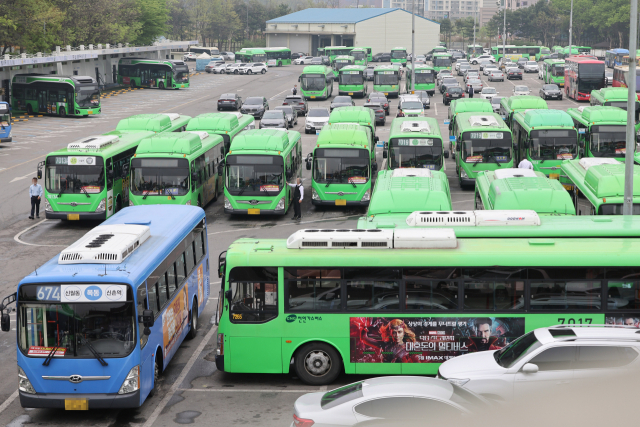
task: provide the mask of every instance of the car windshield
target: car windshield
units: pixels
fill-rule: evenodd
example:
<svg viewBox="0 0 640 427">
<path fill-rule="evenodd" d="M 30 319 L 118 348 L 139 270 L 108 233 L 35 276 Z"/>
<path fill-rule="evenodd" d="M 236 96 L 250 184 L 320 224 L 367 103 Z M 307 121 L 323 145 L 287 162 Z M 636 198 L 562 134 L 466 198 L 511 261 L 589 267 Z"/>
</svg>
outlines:
<svg viewBox="0 0 640 427">
<path fill-rule="evenodd" d="M 262 105 L 263 103 L 263 99 L 259 97 L 250 97 L 245 100 L 244 104 L 249 105 Z"/>
<path fill-rule="evenodd" d="M 100 92 L 97 85 L 84 85 L 76 88 L 76 103 L 81 107 L 87 108 L 98 107 L 100 104 Z"/>
<path fill-rule="evenodd" d="M 327 119 L 330 115 L 330 113 L 325 109 L 311 109 L 308 113 L 308 117 L 327 117 Z"/>
<path fill-rule="evenodd" d="M 626 150 L 626 130 L 624 125 L 601 125 L 599 126 L 593 126 L 591 130 L 591 141 L 590 146 L 591 152 L 594 157 L 624 157 Z"/>
<path fill-rule="evenodd" d="M 525 92 L 530 90 L 528 88 L 527 86 L 515 86 L 514 90 L 518 92 L 525 91 Z"/>
<path fill-rule="evenodd" d="M 222 94 L 220 97 L 220 99 L 223 99 L 232 100 L 236 98 L 236 95 L 231 93 L 226 93 L 228 94 Z"/>
<path fill-rule="evenodd" d="M 534 332 L 531 332 L 518 338 L 505 347 L 495 352 L 494 357 L 499 366 L 505 368 L 510 368 L 526 355 L 530 354 L 542 346 L 535 336 Z"/>
<path fill-rule="evenodd" d="M 401 105 L 401 109 L 422 109 L 423 107 L 422 102 L 418 101 L 403 101 Z"/>
<path fill-rule="evenodd" d="M 293 109 L 292 107 L 286 107 L 280 106 L 282 107 L 276 107 L 275 110 L 279 110 L 285 112 L 285 114 L 290 114 L 290 115 L 294 114 Z"/>
<path fill-rule="evenodd" d="M 55 359 L 95 358 L 94 351 L 103 358 L 123 357 L 131 353 L 136 346 L 135 309 L 133 301 L 111 302 L 86 302 L 78 303 L 60 302 L 61 285 L 25 285 L 20 288 L 20 302 L 18 306 L 17 326 L 18 332 L 18 346 L 25 356 L 46 358 L 56 346 Z M 110 286 L 121 290 L 127 285 L 112 285 Z M 96 285 L 96 291 L 102 291 Z M 51 301 L 41 301 L 46 298 Z"/>
<path fill-rule="evenodd" d="M 537 67 L 537 63 L 534 61 L 527 61 L 527 63 L 525 64 L 530 65 L 536 65 Z"/>
<path fill-rule="evenodd" d="M 134 158 L 131 163 L 131 192 L 135 195 L 140 195 L 147 196 L 186 195 L 189 191 L 189 163 L 187 159 L 155 158 Z"/>
<path fill-rule="evenodd" d="M 369 178 L 369 151 L 361 149 L 341 148 L 325 149 L 317 149 L 314 154 L 314 160 L 313 179 L 318 183 L 341 183 L 362 184 L 367 182 Z"/>
<path fill-rule="evenodd" d="M 483 94 L 493 94 L 497 93 L 495 89 L 493 88 L 484 88 L 482 91 Z"/>
<path fill-rule="evenodd" d="M 577 135 L 575 130 L 531 130 L 531 145 L 530 154 L 532 159 L 541 160 L 570 160 L 576 158 L 577 154 Z"/>
<path fill-rule="evenodd" d="M 279 110 L 274 110 L 270 111 L 266 111 L 263 116 L 262 118 L 265 119 L 283 119 L 283 112 Z"/>
<path fill-rule="evenodd" d="M 448 89 L 447 87 L 447 92 L 451 94 L 452 93 L 462 93 L 462 88 L 458 87 L 449 87 Z"/>
<path fill-rule="evenodd" d="M 104 164 L 102 157 L 92 156 L 51 156 L 46 159 L 45 182 L 45 187 L 48 192 L 58 194 L 62 193 L 83 194 L 85 193 L 92 194 L 102 193 L 105 185 Z"/>
<path fill-rule="evenodd" d="M 461 69 L 459 70 L 467 70 L 471 68 L 470 65 L 466 64 L 461 64 L 459 68 Z"/>
<path fill-rule="evenodd" d="M 301 86 L 302 90 L 313 91 L 321 91 L 325 89 L 326 81 L 324 75 L 320 74 L 303 74 L 301 78 Z"/>
<path fill-rule="evenodd" d="M 442 143 L 440 139 L 436 138 L 393 138 L 391 140 L 389 153 L 391 169 L 400 168 L 425 168 L 434 170 L 439 169 L 442 165 Z"/>
<path fill-rule="evenodd" d="M 333 103 L 347 104 L 351 104 L 352 103 L 352 99 L 350 97 L 346 96 L 336 96 L 333 101 Z"/>
<path fill-rule="evenodd" d="M 469 79 L 468 82 L 469 84 L 474 85 L 478 85 L 482 84 L 481 80 L 479 79 Z"/>
<path fill-rule="evenodd" d="M 282 156 L 260 155 L 229 155 L 227 158 L 227 169 L 226 183 L 227 189 L 231 194 L 239 196 L 240 195 L 274 195 L 281 191 L 283 187 L 283 173 L 284 165 Z"/>
<path fill-rule="evenodd" d="M 497 104 L 499 105 L 502 98 L 503 97 L 494 97 L 491 99 L 491 103 L 493 104 Z"/>
<path fill-rule="evenodd" d="M 443 84 L 455 84 L 457 83 L 457 79 L 452 77 L 450 78 L 444 78 L 443 80 Z"/>
<path fill-rule="evenodd" d="M 511 134 L 507 132 L 490 132 L 485 131 L 481 132 L 464 132 L 462 138 L 463 158 L 466 163 L 508 163 L 511 159 L 511 146 L 512 148 Z"/>
<path fill-rule="evenodd" d="M 560 88 L 556 85 L 555 85 L 549 84 L 551 85 L 545 85 L 543 86 L 543 90 L 550 91 L 558 91 L 559 89 Z"/>
</svg>

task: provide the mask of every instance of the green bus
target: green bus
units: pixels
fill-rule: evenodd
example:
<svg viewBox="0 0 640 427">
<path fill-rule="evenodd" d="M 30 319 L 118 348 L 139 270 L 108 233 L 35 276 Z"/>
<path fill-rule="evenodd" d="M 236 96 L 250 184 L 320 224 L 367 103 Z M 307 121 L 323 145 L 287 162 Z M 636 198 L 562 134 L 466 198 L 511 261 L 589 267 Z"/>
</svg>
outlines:
<svg viewBox="0 0 640 427">
<path fill-rule="evenodd" d="M 375 157 L 375 143 L 373 134 L 370 127 L 355 124 L 332 124 L 323 127 L 318 137 L 312 154 L 310 153 L 306 159 L 306 170 L 312 170 L 311 198 L 312 204 L 318 206 L 368 206 L 370 201 L 373 175 L 377 170 L 377 165 Z"/>
<path fill-rule="evenodd" d="M 269 215 L 285 215 L 293 200 L 293 189 L 286 184 L 301 176 L 302 168 L 301 138 L 299 132 L 282 129 L 255 129 L 243 132 L 234 139 L 229 152 L 226 156 L 225 170 L 226 168 L 224 212 L 228 214 Z"/>
<path fill-rule="evenodd" d="M 19 74 L 12 77 L 11 96 L 12 113 L 43 114 L 57 115 L 62 117 L 69 116 L 82 116 L 101 114 L 100 90 L 95 79 L 87 76 L 69 76 L 34 74 Z"/>
<path fill-rule="evenodd" d="M 467 46 L 467 50 L 466 57 L 467 55 L 467 60 L 471 61 L 471 58 L 484 54 L 483 46 L 479 45 L 469 45 Z"/>
<path fill-rule="evenodd" d="M 478 173 L 475 186 L 475 210 L 530 210 L 535 212 L 539 215 L 575 215 L 576 213 L 572 198 L 565 188 L 556 180 L 548 178 L 544 173 L 528 169 L 512 168 L 508 168 Z"/>
<path fill-rule="evenodd" d="M 551 50 L 548 47 L 540 46 L 538 50 L 535 55 L 535 59 L 536 61 L 540 61 L 541 57 L 544 55 L 549 55 L 551 54 Z"/>
<path fill-rule="evenodd" d="M 366 66 L 362 65 L 348 65 L 343 67 L 339 70 L 338 83 L 338 87 L 339 95 L 348 95 L 352 96 L 356 95 L 365 98 L 368 93 L 368 84 L 365 75 Z"/>
<path fill-rule="evenodd" d="M 530 110 L 514 113 L 511 127 L 516 153 L 516 162 L 518 163 L 524 159 L 529 160 L 533 165 L 534 170 L 543 173 L 550 178 L 560 180 L 567 190 L 573 190 L 570 182 L 564 177 L 560 177 L 561 164 L 566 160 L 572 160 L 580 157 L 578 142 L 578 134 L 570 115 L 561 110 Z"/>
<path fill-rule="evenodd" d="M 367 61 L 370 62 L 373 60 L 372 48 L 370 47 L 361 47 L 362 49 L 366 49 L 367 53 Z"/>
<path fill-rule="evenodd" d="M 228 153 L 233 140 L 237 135 L 246 130 L 255 129 L 255 119 L 251 115 L 233 112 L 227 113 L 206 113 L 198 115 L 189 121 L 186 131 L 203 131 L 213 135 L 220 135 L 224 141 L 224 153 Z"/>
<path fill-rule="evenodd" d="M 156 60 L 140 58 L 121 58 L 118 63 L 118 83 L 122 85 L 126 85 L 133 88 L 140 87 L 167 89 L 189 88 L 189 69 L 185 62 L 176 60 Z"/>
<path fill-rule="evenodd" d="M 266 54 L 266 59 L 267 66 L 271 67 L 274 66 L 278 67 L 286 65 L 291 65 L 292 62 L 291 57 L 291 49 L 284 47 L 265 47 L 263 49 Z"/>
<path fill-rule="evenodd" d="M 235 53 L 235 62 L 244 63 L 258 62 L 263 63 L 267 63 L 267 54 L 264 48 L 246 48 Z"/>
<path fill-rule="evenodd" d="M 366 215 L 358 219 L 357 229 L 380 228 L 394 228 L 400 224 L 405 222 L 408 215 L 416 211 L 448 211 L 452 209 L 451 199 L 448 179 L 445 172 L 419 168 L 402 168 L 391 170 L 383 170 L 378 173 L 370 204 Z"/>
<path fill-rule="evenodd" d="M 628 280 L 639 272 L 637 254 L 640 250 L 639 232 L 639 221 L 617 221 L 603 233 L 587 217 L 585 222 L 571 216 L 541 218 L 531 211 L 481 211 L 477 214 L 462 212 L 426 212 L 420 217 L 473 219 L 474 224 L 453 227 L 442 223 L 426 223 L 435 226 L 369 230 L 301 229 L 284 239 L 244 238 L 235 241 L 219 259 L 220 292 L 219 296 L 216 365 L 220 372 L 287 374 L 293 372 L 302 382 L 316 386 L 332 383 L 340 373 L 368 375 L 436 375 L 441 363 L 456 356 L 492 348 L 502 348 L 536 328 L 560 324 L 612 324 L 628 310 L 635 313 L 638 282 Z M 477 327 L 480 320 L 489 325 L 489 339 Z M 534 225 L 521 226 L 529 216 L 537 220 Z M 511 223 L 507 226 L 495 227 L 496 219 Z"/>
<path fill-rule="evenodd" d="M 624 162 L 626 150 L 626 134 L 627 112 L 621 108 L 608 106 L 594 106 L 584 107 L 570 108 L 566 111 L 571 117 L 578 132 L 580 141 L 580 147 L 584 154 L 581 153 L 580 157 L 612 157 Z"/>
<path fill-rule="evenodd" d="M 545 84 L 555 84 L 560 87 L 564 87 L 564 71 L 565 61 L 556 59 L 547 59 L 542 63 L 543 76 L 543 80 Z"/>
<path fill-rule="evenodd" d="M 383 158 L 387 158 L 385 169 L 390 170 L 402 168 L 419 168 L 440 171 L 444 171 L 444 159 L 449 157 L 449 152 L 445 150 L 438 122 L 435 118 L 427 117 L 402 117 L 393 119 L 390 129 L 389 142 L 385 144 L 383 151 Z"/>
<path fill-rule="evenodd" d="M 516 112 L 537 109 L 549 109 L 546 101 L 537 96 L 529 95 L 516 95 L 518 96 L 504 97 L 500 100 L 500 115 L 510 127 L 513 117 Z"/>
<path fill-rule="evenodd" d="M 222 192 L 224 167 L 223 162 L 225 152 L 223 138 L 219 135 L 214 135 L 201 131 L 186 131 L 178 134 L 168 133 L 159 134 L 141 141 L 131 162 L 131 172 L 129 206 L 163 204 L 196 205 L 203 208 L 211 201 L 215 201 Z"/>
<path fill-rule="evenodd" d="M 447 53 L 434 53 L 432 57 L 432 63 L 434 70 L 438 73 L 444 69 L 451 70 L 453 59 L 451 54 Z"/>
<path fill-rule="evenodd" d="M 41 180 L 44 167 L 44 210 L 46 219 L 77 220 L 105 220 L 129 204 L 129 166 L 139 144 L 144 139 L 153 136 L 154 132 L 136 131 L 134 132 L 113 132 L 109 134 L 88 136 L 68 144 L 67 147 L 48 154 L 45 160 L 38 164 L 37 175 Z"/>
<path fill-rule="evenodd" d="M 318 56 L 328 56 L 330 59 L 331 65 L 338 55 L 339 56 L 349 55 L 354 48 L 355 47 L 339 46 L 327 46 L 323 48 L 318 48 Z"/>
<path fill-rule="evenodd" d="M 625 174 L 625 164 L 616 159 L 607 157 L 587 157 L 579 159 L 567 161 L 562 164 L 562 170 L 577 188 L 572 192 L 573 200 L 579 215 L 622 215 L 623 209 Z M 633 206 L 632 211 L 633 215 L 640 215 L 640 166 L 633 165 Z M 580 198 L 580 194 L 584 195 L 584 199 Z"/>
<path fill-rule="evenodd" d="M 391 64 L 377 65 L 374 69 L 373 92 L 382 92 L 388 97 L 393 97 L 397 98 L 399 94 L 401 85 L 401 72 L 400 65 L 396 63 L 397 64 Z"/>
<path fill-rule="evenodd" d="M 552 52 L 555 53 L 561 53 L 564 48 L 565 47 L 557 45 L 552 47 Z"/>
<path fill-rule="evenodd" d="M 322 65 L 308 65 L 310 66 L 305 66 L 301 75 L 298 79 L 300 83 L 300 94 L 306 99 L 327 99 L 332 96 L 334 76 L 332 68 Z"/>
<path fill-rule="evenodd" d="M 590 96 L 590 106 L 609 106 L 621 108 L 626 111 L 627 110 L 628 88 L 622 87 L 609 87 L 596 90 L 592 90 Z M 638 123 L 638 114 L 640 111 L 640 104 L 636 96 L 635 111 L 635 122 Z"/>
<path fill-rule="evenodd" d="M 431 97 L 435 95 L 435 88 L 436 72 L 434 68 L 420 63 L 415 65 L 415 75 L 414 90 L 418 90 L 427 91 Z M 408 62 L 406 69 L 406 92 L 410 93 L 412 89 L 412 74 L 413 64 Z"/>
<path fill-rule="evenodd" d="M 455 136 L 453 132 L 453 126 L 455 118 L 457 114 L 466 112 L 487 113 L 493 113 L 493 107 L 490 101 L 482 98 L 461 98 L 450 102 L 448 109 L 448 119 L 448 123 L 449 137 L 449 148 L 451 151 L 453 159 L 455 159 L 455 140 L 450 137 Z"/>
<path fill-rule="evenodd" d="M 367 48 L 362 47 L 364 48 L 354 48 L 349 54 L 349 56 L 353 56 L 355 65 L 363 65 L 366 67 L 369 61 Z"/>
<path fill-rule="evenodd" d="M 583 46 L 572 46 L 571 51 L 570 53 L 569 50 L 569 46 L 565 46 L 560 52 L 566 57 L 567 57 L 571 55 L 579 55 L 584 54 L 588 55 L 591 54 L 591 47 Z"/>
<path fill-rule="evenodd" d="M 500 116 L 494 113 L 472 113 L 457 113 L 453 122 L 453 132 L 455 140 L 456 159 L 456 174 L 462 187 L 475 185 L 475 179 L 478 172 L 488 170 L 495 170 L 499 168 L 509 168 L 513 166 L 514 158 L 512 138 L 512 133 Z"/>
<path fill-rule="evenodd" d="M 360 106 L 347 106 L 334 109 L 330 114 L 328 124 L 332 125 L 340 123 L 359 124 L 359 125 L 369 127 L 374 137 L 374 141 L 378 143 L 378 138 L 376 135 L 376 127 L 375 114 L 372 109 Z"/>
<path fill-rule="evenodd" d="M 339 72 L 341 68 L 346 67 L 344 66 L 354 65 L 355 63 L 354 57 L 347 55 L 339 55 L 341 56 L 336 56 L 332 64 L 334 71 L 334 75 L 337 80 L 339 73 Z"/>
<path fill-rule="evenodd" d="M 185 131 L 188 124 L 191 119 L 191 116 L 182 115 L 175 113 L 162 113 L 158 114 L 143 114 L 135 115 L 125 119 L 120 120 L 116 128 L 116 132 L 123 131 L 151 131 L 155 133 L 170 132 L 180 132 Z"/>
<path fill-rule="evenodd" d="M 406 65 L 407 61 L 407 49 L 403 47 L 396 47 L 391 49 L 390 58 L 390 62 L 393 63 L 398 63 L 404 65 Z"/>
</svg>

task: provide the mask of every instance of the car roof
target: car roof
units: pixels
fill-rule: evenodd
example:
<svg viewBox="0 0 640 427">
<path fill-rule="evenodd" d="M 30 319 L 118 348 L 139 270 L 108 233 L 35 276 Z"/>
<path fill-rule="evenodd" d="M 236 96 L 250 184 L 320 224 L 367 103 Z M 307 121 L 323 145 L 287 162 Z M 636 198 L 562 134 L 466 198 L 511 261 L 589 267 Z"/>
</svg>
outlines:
<svg viewBox="0 0 640 427">
<path fill-rule="evenodd" d="M 393 376 L 389 377 L 383 377 L 371 378 L 363 381 L 362 393 L 364 398 L 379 397 L 387 397 L 396 395 L 427 396 L 442 400 L 449 400 L 453 393 L 453 386 L 447 381 L 434 378 L 407 376 Z"/>
<path fill-rule="evenodd" d="M 635 327 L 626 327 L 619 325 L 585 325 L 579 326 L 559 325 L 554 327 L 536 329 L 534 332 L 537 339 L 543 344 L 549 344 L 555 342 L 560 342 L 583 343 L 587 341 L 628 341 L 640 343 L 640 330 Z"/>
<path fill-rule="evenodd" d="M 284 110 L 286 109 L 293 110 L 293 107 L 291 106 L 278 106 L 276 107 L 275 108 L 275 109 L 280 110 Z"/>
<path fill-rule="evenodd" d="M 235 93 L 223 93 L 225 94 L 221 94 L 220 98 L 236 97 L 238 95 Z"/>
</svg>

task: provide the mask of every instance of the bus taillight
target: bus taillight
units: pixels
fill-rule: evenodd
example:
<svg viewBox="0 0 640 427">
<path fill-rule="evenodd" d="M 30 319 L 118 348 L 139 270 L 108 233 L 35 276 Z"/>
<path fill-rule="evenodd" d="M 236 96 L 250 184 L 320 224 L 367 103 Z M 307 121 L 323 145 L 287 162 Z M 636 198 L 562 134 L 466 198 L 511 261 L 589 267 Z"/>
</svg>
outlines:
<svg viewBox="0 0 640 427">
<path fill-rule="evenodd" d="M 224 334 L 222 333 L 218 333 L 217 336 L 217 344 L 216 355 L 220 356 L 224 355 Z"/>
</svg>

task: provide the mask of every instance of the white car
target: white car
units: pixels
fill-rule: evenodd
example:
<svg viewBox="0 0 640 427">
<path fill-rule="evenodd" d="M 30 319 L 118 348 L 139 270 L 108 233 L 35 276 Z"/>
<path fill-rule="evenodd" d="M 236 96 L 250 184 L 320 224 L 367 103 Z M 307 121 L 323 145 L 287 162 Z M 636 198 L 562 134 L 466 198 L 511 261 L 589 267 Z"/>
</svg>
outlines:
<svg viewBox="0 0 640 427">
<path fill-rule="evenodd" d="M 294 64 L 299 65 L 307 64 L 311 64 L 311 62 L 314 57 L 310 56 L 303 56 L 294 60 Z"/>
<path fill-rule="evenodd" d="M 597 385 L 597 374 L 610 377 L 616 374 L 623 375 L 637 372 L 640 367 L 640 344 L 637 327 L 602 327 L 583 325 L 578 327 L 558 326 L 537 329 L 512 341 L 509 345 L 499 350 L 480 351 L 459 356 L 444 362 L 439 368 L 438 377 L 481 395 L 490 395 L 497 399 L 508 400 L 521 397 L 526 394 L 534 395 L 551 391 L 555 387 L 591 387 L 595 384 L 586 384 L 587 379 Z M 492 337 L 487 337 L 490 342 Z"/>
<path fill-rule="evenodd" d="M 534 73 L 539 71 L 538 64 L 536 61 L 528 61 L 524 64 L 523 71 L 526 73 Z"/>
<path fill-rule="evenodd" d="M 495 96 L 500 93 L 493 87 L 484 87 L 481 92 L 480 95 L 483 99 L 489 99 L 489 100 Z"/>
<path fill-rule="evenodd" d="M 239 74 L 239 68 L 246 65 L 245 63 L 232 63 L 234 64 L 229 64 L 224 71 L 227 73 L 225 74 Z"/>
<path fill-rule="evenodd" d="M 471 415 L 489 404 L 486 399 L 446 381 L 420 376 L 391 376 L 367 379 L 326 392 L 317 392 L 305 394 L 297 399 L 294 405 L 293 422 L 290 426 L 349 426 L 358 425 L 397 426 L 420 425 L 424 420 L 428 420 L 430 425 L 450 425 L 451 419 L 472 420 Z"/>
<path fill-rule="evenodd" d="M 398 105 L 398 114 L 402 112 L 404 117 L 420 117 L 424 116 L 424 106 L 420 98 L 413 96 L 401 96 L 400 101 Z M 403 117 L 398 115 L 398 117 Z"/>
<path fill-rule="evenodd" d="M 266 73 L 268 68 L 266 64 L 264 63 L 247 63 L 237 69 L 240 74 L 255 74 L 259 73 L 264 74 Z"/>
<path fill-rule="evenodd" d="M 195 61 L 197 56 L 198 55 L 192 52 L 188 52 L 183 55 L 183 61 L 187 61 L 191 60 Z"/>
<path fill-rule="evenodd" d="M 483 75 L 488 76 L 489 76 L 492 71 L 494 71 L 498 70 L 497 66 L 493 65 L 488 66 L 484 67 L 483 71 Z"/>
<path fill-rule="evenodd" d="M 306 115 L 305 124 L 305 134 L 314 133 L 320 130 L 328 123 L 330 114 L 329 110 L 326 108 L 311 108 Z"/>
<path fill-rule="evenodd" d="M 530 93 L 530 91 L 528 87 L 524 85 L 516 85 L 513 90 L 513 94 L 514 96 L 519 95 L 529 95 Z"/>
<path fill-rule="evenodd" d="M 485 55 L 480 55 L 476 57 L 470 59 L 471 64 L 476 65 L 481 60 L 488 60 L 492 63 L 494 63 L 496 62 L 495 58 L 491 55 Z"/>
<path fill-rule="evenodd" d="M 543 65 L 541 64 L 538 70 L 538 77 L 541 81 L 544 77 L 543 70 Z"/>
<path fill-rule="evenodd" d="M 500 70 L 493 70 L 488 76 L 488 81 L 490 82 L 499 81 L 504 82 L 505 76 L 504 72 Z"/>
<path fill-rule="evenodd" d="M 470 65 L 468 61 L 466 60 L 461 59 L 456 61 L 454 67 L 456 71 L 458 71 L 461 64 L 465 64 Z"/>
</svg>

